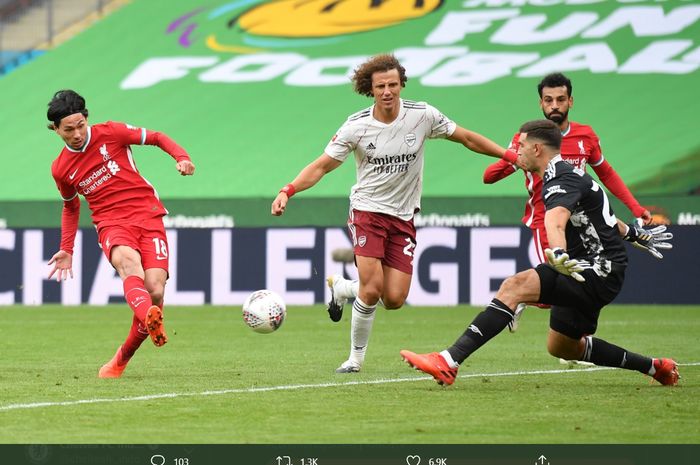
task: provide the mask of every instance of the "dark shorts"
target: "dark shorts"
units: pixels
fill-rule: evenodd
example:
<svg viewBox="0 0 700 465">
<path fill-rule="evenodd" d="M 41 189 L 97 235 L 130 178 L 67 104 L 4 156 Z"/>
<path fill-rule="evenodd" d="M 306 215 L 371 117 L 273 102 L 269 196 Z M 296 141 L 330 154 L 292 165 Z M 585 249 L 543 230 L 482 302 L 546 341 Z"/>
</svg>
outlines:
<svg viewBox="0 0 700 465">
<path fill-rule="evenodd" d="M 539 275 L 541 286 L 539 302 L 552 305 L 550 315 L 550 328 L 571 338 L 578 339 L 584 335 L 596 333 L 600 310 L 617 296 L 621 289 L 624 280 L 625 266 L 613 264 L 610 272 L 607 277 L 600 277 L 593 270 L 587 269 L 580 274 L 587 280 L 581 283 L 554 270 L 550 265 L 542 264 L 534 268 Z"/>
<path fill-rule="evenodd" d="M 412 219 L 407 221 L 390 215 L 372 212 L 360 211 L 352 209 L 348 222 L 348 227 L 352 242 L 355 255 L 360 256 L 377 258 L 381 259 L 382 264 L 398 270 L 408 274 L 412 274 L 413 268 L 413 258 L 416 245 L 416 230 Z"/>
<path fill-rule="evenodd" d="M 111 252 L 114 247 L 120 245 L 127 246 L 139 252 L 144 270 L 152 268 L 160 268 L 168 270 L 169 262 L 169 252 L 165 229 L 161 217 L 140 221 L 139 223 L 105 226 L 98 228 L 98 241 L 106 257 L 111 261 Z"/>
</svg>

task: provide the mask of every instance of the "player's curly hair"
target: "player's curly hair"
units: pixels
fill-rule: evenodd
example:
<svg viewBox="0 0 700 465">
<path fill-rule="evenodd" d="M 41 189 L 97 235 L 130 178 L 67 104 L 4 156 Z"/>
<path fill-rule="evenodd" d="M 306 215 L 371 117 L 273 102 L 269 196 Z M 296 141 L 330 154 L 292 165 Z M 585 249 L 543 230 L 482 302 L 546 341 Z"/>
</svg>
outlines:
<svg viewBox="0 0 700 465">
<path fill-rule="evenodd" d="M 80 113 L 86 118 L 88 117 L 88 112 L 84 98 L 76 92 L 72 90 L 59 90 L 54 95 L 50 102 L 48 103 L 47 118 L 50 122 L 47 126 L 49 130 L 54 130 L 59 127 L 61 120 L 65 117 L 73 114 Z"/>
<path fill-rule="evenodd" d="M 352 79 L 355 91 L 361 95 L 372 97 L 372 75 L 376 72 L 384 72 L 394 69 L 398 69 L 401 85 L 404 88 L 407 80 L 406 71 L 395 56 L 391 54 L 381 54 L 372 57 L 355 69 Z"/>
<path fill-rule="evenodd" d="M 567 90 L 568 97 L 572 97 L 573 87 L 570 79 L 563 74 L 558 72 L 556 73 L 551 73 L 545 76 L 538 85 L 538 91 L 540 98 L 542 98 L 543 92 L 543 87 L 560 87 L 564 86 Z"/>
<path fill-rule="evenodd" d="M 541 141 L 546 145 L 556 150 L 560 149 L 562 137 L 560 128 L 557 124 L 550 120 L 546 119 L 535 120 L 524 123 L 520 128 L 519 133 L 528 133 L 528 139 L 537 139 Z"/>
</svg>

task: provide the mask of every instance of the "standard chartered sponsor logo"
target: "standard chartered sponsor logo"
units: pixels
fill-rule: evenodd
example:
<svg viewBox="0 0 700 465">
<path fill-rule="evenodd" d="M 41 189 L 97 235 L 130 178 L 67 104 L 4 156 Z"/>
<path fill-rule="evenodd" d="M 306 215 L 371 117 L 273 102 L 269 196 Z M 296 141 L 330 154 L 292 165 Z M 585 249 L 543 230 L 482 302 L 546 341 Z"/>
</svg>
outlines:
<svg viewBox="0 0 700 465">
<path fill-rule="evenodd" d="M 104 165 L 99 169 L 95 171 L 87 178 L 81 181 L 78 185 L 83 189 L 82 191 L 83 195 L 87 195 L 91 193 L 114 176 L 120 169 L 117 163 L 112 160 L 106 166 Z M 108 168 L 110 172 L 107 172 Z"/>
<path fill-rule="evenodd" d="M 91 176 L 83 180 L 79 183 L 80 187 L 85 187 L 89 185 L 91 183 L 97 178 L 105 173 L 106 173 L 106 167 L 103 165 L 102 167 L 91 174 Z"/>
<path fill-rule="evenodd" d="M 115 161 L 111 160 L 110 160 L 107 165 L 112 175 L 115 175 L 120 169 L 118 165 Z"/>
</svg>

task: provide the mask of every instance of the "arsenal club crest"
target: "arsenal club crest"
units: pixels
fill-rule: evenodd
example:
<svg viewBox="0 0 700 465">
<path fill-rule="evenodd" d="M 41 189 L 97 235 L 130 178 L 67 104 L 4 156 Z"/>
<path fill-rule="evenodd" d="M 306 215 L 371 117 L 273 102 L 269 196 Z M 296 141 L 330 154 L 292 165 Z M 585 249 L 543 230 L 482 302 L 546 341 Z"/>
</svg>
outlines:
<svg viewBox="0 0 700 465">
<path fill-rule="evenodd" d="M 416 140 L 416 136 L 414 133 L 410 133 L 405 136 L 405 141 L 408 146 L 411 147 L 415 144 Z"/>
</svg>

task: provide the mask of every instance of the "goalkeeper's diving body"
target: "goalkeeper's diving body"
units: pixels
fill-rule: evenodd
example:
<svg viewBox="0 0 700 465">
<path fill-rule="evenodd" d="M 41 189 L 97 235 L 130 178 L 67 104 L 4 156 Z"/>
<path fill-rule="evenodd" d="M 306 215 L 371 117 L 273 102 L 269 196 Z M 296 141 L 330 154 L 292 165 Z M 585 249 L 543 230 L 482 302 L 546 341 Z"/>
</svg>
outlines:
<svg viewBox="0 0 700 465">
<path fill-rule="evenodd" d="M 585 171 L 589 165 L 595 172 L 603 186 L 626 206 L 634 216 L 643 220 L 644 224 L 649 224 L 652 219 L 650 212 L 639 203 L 620 177 L 603 155 L 598 136 L 591 126 L 569 120 L 569 113 L 574 103 L 572 81 L 562 73 L 552 73 L 547 75 L 538 83 L 539 105 L 545 118 L 556 123 L 561 131 L 562 139 L 560 154 L 563 159 L 575 167 Z M 547 260 L 543 251 L 549 247 L 544 221 L 545 208 L 542 196 L 542 179 L 535 173 L 523 170 L 528 197 L 521 222 L 530 229 L 533 237 L 530 252 L 532 263 L 543 263 Z M 483 182 L 489 184 L 495 183 L 518 171 L 518 166 L 500 159 L 486 168 L 483 175 Z M 516 331 L 522 313 L 526 307 L 525 303 L 520 303 L 516 309 L 516 317 L 509 326 L 511 333 Z M 515 133 L 508 148 L 517 149 L 519 133 Z"/>
<path fill-rule="evenodd" d="M 551 304 L 547 349 L 551 355 L 569 360 L 583 360 L 597 365 L 638 371 L 652 377 L 663 385 L 676 385 L 679 377 L 676 362 L 669 358 L 652 358 L 635 353 L 593 336 L 596 332 L 601 309 L 615 298 L 622 288 L 627 261 L 623 237 L 659 258 L 659 249 L 670 249 L 672 236 L 663 226 L 648 231 L 633 223 L 629 227 L 615 217 L 604 191 L 590 175 L 564 161 L 560 155 L 561 133 L 557 125 L 549 120 L 536 120 L 524 124 L 520 129 L 518 148 L 521 166 L 543 179 L 542 193 L 546 211 L 544 220 L 550 248 L 545 250 L 546 262 L 528 270 L 520 272 L 506 279 L 487 308 L 477 316 L 453 345 L 439 353 L 418 354 L 403 349 L 400 354 L 410 365 L 433 376 L 441 384 L 453 384 L 459 365 L 478 349 L 503 330 L 514 317 L 514 309 L 521 301 Z"/>
</svg>

